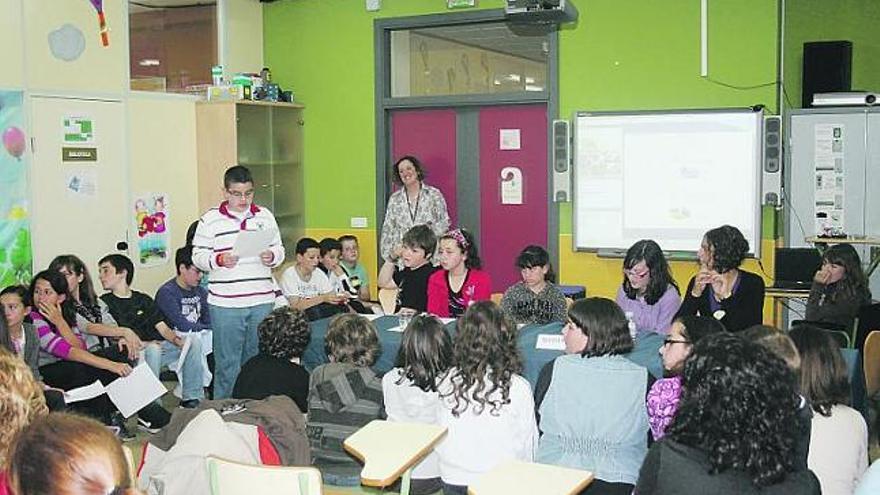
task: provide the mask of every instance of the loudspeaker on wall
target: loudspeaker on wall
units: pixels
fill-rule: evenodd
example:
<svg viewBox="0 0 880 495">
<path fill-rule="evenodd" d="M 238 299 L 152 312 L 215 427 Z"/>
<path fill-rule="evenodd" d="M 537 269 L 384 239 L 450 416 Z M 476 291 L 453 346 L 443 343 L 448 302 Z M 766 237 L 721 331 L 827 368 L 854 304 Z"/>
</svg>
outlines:
<svg viewBox="0 0 880 495">
<path fill-rule="evenodd" d="M 764 118 L 763 147 L 762 190 L 762 203 L 766 205 L 781 206 L 783 147 L 782 120 L 780 116 L 771 115 Z"/>
<path fill-rule="evenodd" d="M 570 123 L 566 120 L 554 120 L 552 123 L 552 150 L 553 182 L 553 200 L 556 202 L 566 202 L 571 201 L 571 158 Z"/>
</svg>

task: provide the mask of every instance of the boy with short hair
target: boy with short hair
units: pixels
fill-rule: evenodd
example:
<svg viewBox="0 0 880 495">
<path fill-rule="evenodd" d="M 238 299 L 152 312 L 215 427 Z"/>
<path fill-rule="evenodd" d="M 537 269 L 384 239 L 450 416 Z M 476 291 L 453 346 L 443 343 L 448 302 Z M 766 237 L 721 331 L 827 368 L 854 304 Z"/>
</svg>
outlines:
<svg viewBox="0 0 880 495">
<path fill-rule="evenodd" d="M 437 241 L 436 237 L 432 230 L 425 225 L 417 225 L 406 232 L 402 240 L 403 248 L 399 256 L 403 263 L 404 269 L 398 269 L 396 253 L 392 255 L 393 259 L 385 261 L 379 273 L 378 280 L 379 288 L 399 289 L 396 312 L 420 313 L 427 310 L 427 296 L 428 278 L 438 269 L 430 263 L 430 259 L 435 249 Z"/>
<path fill-rule="evenodd" d="M 344 304 L 348 299 L 346 295 L 340 295 L 335 293 L 326 274 L 320 270 L 316 270 L 320 259 L 320 246 L 318 242 L 311 238 L 306 237 L 299 240 L 296 245 L 296 263 L 284 271 L 281 280 L 281 288 L 283 293 L 288 299 L 291 307 L 298 309 L 306 313 L 307 317 L 311 320 L 324 316 L 324 312 L 333 309 L 326 306 L 320 309 L 313 309 L 323 304 L 338 306 Z M 335 312 L 342 310 L 337 308 Z"/>
<path fill-rule="evenodd" d="M 344 235 L 338 238 L 341 245 L 341 252 L 340 263 L 342 268 L 346 273 L 353 288 L 357 289 L 359 299 L 366 301 L 370 300 L 370 293 L 369 276 L 363 264 L 359 264 L 359 245 L 357 237 L 353 235 Z"/>
<path fill-rule="evenodd" d="M 365 306 L 362 302 L 358 300 L 359 292 L 352 284 L 347 274 L 340 264 L 340 255 L 342 248 L 341 242 L 333 238 L 325 238 L 320 241 L 319 245 L 321 258 L 318 267 L 322 271 L 328 276 L 332 290 L 337 294 L 342 294 L 348 297 L 345 303 L 355 312 L 363 314 L 372 314 L 372 311 Z"/>
<path fill-rule="evenodd" d="M 229 398 L 242 364 L 258 353 L 257 326 L 273 310 L 275 298 L 275 285 L 270 270 L 284 262 L 284 250 L 275 218 L 269 210 L 253 203 L 254 191 L 253 177 L 246 167 L 235 165 L 224 173 L 224 200 L 218 207 L 210 209 L 200 218 L 193 240 L 193 261 L 196 267 L 209 273 L 208 294 L 208 305 L 213 334 L 213 348 L 216 364 L 214 399 Z M 246 231 L 266 230 L 275 231 L 267 249 L 252 259 L 241 259 L 232 252 L 239 233 Z"/>
<path fill-rule="evenodd" d="M 158 379 L 161 368 L 178 360 L 185 340 L 173 332 L 165 322 L 161 311 L 152 298 L 145 294 L 131 289 L 134 273 L 134 265 L 128 257 L 120 254 L 111 254 L 99 259 L 99 278 L 103 288 L 108 291 L 99 298 L 107 304 L 109 311 L 119 325 L 131 328 L 144 343 L 144 359 Z M 202 351 L 199 339 L 192 339 L 189 351 L 184 360 L 182 372 L 182 396 L 181 407 L 195 408 L 204 397 L 203 382 Z"/>
</svg>

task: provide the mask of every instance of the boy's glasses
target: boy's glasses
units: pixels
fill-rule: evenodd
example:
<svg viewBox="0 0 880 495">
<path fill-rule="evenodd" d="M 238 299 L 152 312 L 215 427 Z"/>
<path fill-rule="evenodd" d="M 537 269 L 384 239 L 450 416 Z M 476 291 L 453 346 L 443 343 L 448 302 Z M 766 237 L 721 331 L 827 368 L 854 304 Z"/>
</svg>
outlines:
<svg viewBox="0 0 880 495">
<path fill-rule="evenodd" d="M 243 198 L 249 198 L 254 196 L 254 190 L 250 190 L 242 192 L 243 191 L 233 191 L 227 190 L 228 193 L 232 196 L 236 198 L 242 199 Z"/>
</svg>

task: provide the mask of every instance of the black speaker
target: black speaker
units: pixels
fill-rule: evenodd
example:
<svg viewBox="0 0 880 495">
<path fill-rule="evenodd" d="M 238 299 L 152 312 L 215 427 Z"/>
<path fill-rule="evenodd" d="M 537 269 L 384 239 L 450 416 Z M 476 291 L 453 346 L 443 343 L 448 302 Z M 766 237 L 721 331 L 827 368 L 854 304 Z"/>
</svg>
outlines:
<svg viewBox="0 0 880 495">
<path fill-rule="evenodd" d="M 782 176 L 781 171 L 783 159 L 782 155 L 783 147 L 782 139 L 781 116 L 771 115 L 764 118 L 764 143 L 762 183 L 763 201 L 764 205 L 780 206 Z"/>
<path fill-rule="evenodd" d="M 555 202 L 566 202 L 571 201 L 571 194 L 570 157 L 571 150 L 570 143 L 570 123 L 566 120 L 553 120 L 552 125 L 553 169 L 553 198 Z"/>
<path fill-rule="evenodd" d="M 851 91 L 852 41 L 822 41 L 820 42 L 805 42 L 803 48 L 802 107 L 807 108 L 812 107 L 812 101 L 814 93 L 822 93 Z"/>
</svg>

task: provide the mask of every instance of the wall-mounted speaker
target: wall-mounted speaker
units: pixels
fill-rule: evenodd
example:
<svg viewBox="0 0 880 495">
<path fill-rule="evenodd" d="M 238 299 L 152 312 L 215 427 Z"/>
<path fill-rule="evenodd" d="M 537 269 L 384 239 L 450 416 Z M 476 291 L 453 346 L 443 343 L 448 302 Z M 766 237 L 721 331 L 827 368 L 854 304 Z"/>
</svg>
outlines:
<svg viewBox="0 0 880 495">
<path fill-rule="evenodd" d="M 783 157 L 783 144 L 782 121 L 781 116 L 772 115 L 764 117 L 763 136 L 763 156 L 762 189 L 763 205 L 781 206 L 782 169 Z"/>
<path fill-rule="evenodd" d="M 570 123 L 566 120 L 554 120 L 552 123 L 552 156 L 553 178 L 553 200 L 556 202 L 566 202 L 571 201 L 571 154 Z"/>
</svg>

